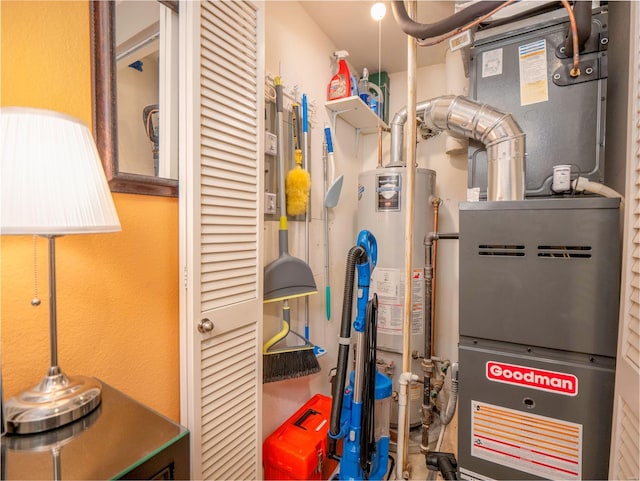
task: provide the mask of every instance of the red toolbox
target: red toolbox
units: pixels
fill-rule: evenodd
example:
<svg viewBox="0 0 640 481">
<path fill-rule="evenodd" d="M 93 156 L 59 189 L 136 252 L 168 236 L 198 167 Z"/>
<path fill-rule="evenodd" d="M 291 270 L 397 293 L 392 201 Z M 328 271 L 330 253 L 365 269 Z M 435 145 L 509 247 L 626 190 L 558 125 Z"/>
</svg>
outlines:
<svg viewBox="0 0 640 481">
<path fill-rule="evenodd" d="M 329 478 L 337 466 L 337 462 L 327 458 L 327 437 L 330 421 L 332 398 L 320 394 L 316 394 L 292 416 L 279 427 L 264 441 L 263 450 L 264 475 L 266 480 L 325 480 Z"/>
</svg>

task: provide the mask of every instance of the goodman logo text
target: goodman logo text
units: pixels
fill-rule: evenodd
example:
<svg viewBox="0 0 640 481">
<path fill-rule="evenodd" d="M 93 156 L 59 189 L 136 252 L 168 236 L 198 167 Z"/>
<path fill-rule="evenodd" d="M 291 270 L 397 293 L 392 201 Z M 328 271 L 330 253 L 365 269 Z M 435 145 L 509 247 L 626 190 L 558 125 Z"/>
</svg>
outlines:
<svg viewBox="0 0 640 481">
<path fill-rule="evenodd" d="M 576 376 L 569 374 L 550 371 L 492 361 L 486 362 L 486 375 L 489 380 L 499 382 L 521 386 L 569 396 L 575 396 L 578 392 L 578 380 Z"/>
</svg>

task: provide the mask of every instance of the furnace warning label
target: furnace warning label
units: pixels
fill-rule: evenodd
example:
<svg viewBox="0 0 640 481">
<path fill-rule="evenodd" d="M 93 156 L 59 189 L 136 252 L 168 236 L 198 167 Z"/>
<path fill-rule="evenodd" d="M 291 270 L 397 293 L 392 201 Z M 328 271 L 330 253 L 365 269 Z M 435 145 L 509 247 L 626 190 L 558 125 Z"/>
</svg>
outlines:
<svg viewBox="0 0 640 481">
<path fill-rule="evenodd" d="M 378 297 L 378 330 L 386 334 L 401 335 L 404 316 L 404 298 L 405 286 L 404 273 L 402 269 L 380 268 L 376 267 L 372 274 L 370 294 L 376 293 Z M 414 269 L 412 276 L 412 304 L 411 327 L 412 334 L 420 334 L 424 332 L 423 302 L 424 298 L 424 278 L 422 269 Z"/>
<path fill-rule="evenodd" d="M 520 88 L 521 106 L 548 101 L 547 59 L 546 46 L 546 40 L 542 39 L 525 45 L 518 46 L 519 60 Z"/>
<path fill-rule="evenodd" d="M 476 457 L 546 479 L 563 480 L 581 480 L 582 462 L 582 425 L 561 420 L 527 413 L 476 401 L 471 401 L 471 454 Z"/>
</svg>

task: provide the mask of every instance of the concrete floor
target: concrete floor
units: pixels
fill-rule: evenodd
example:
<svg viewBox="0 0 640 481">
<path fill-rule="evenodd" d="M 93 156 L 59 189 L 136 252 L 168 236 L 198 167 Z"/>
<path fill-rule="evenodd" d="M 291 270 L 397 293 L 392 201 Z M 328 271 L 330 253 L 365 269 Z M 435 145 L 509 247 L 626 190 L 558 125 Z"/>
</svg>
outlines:
<svg viewBox="0 0 640 481">
<path fill-rule="evenodd" d="M 409 465 L 408 468 L 410 480 L 425 480 L 429 479 L 434 480 L 443 480 L 439 473 L 429 471 L 426 466 L 424 454 L 419 453 L 420 432 L 420 428 L 412 430 L 410 438 L 410 454 L 408 460 Z M 457 456 L 457 412 L 450 424 L 446 426 L 445 434 L 442 441 L 439 451 L 452 453 Z M 439 433 L 439 429 L 430 436 L 430 446 L 434 451 L 436 447 L 437 436 Z M 396 479 L 394 471 L 390 479 Z"/>
<path fill-rule="evenodd" d="M 420 427 L 411 430 L 408 462 L 409 480 L 442 480 L 440 474 L 433 471 L 429 471 L 426 465 L 424 455 L 419 452 L 419 448 L 421 436 Z M 450 424 L 446 426 L 445 434 L 442 441 L 439 451 L 452 453 L 457 456 L 457 411 Z M 430 448 L 435 450 L 439 433 L 439 426 L 431 432 L 430 441 Z M 337 479 L 338 475 L 338 466 L 328 479 Z M 397 480 L 395 467 L 390 476 L 389 480 Z M 391 456 L 393 456 L 395 462 L 395 448 L 392 443 L 392 449 Z M 392 432 L 392 441 L 395 435 Z"/>
</svg>

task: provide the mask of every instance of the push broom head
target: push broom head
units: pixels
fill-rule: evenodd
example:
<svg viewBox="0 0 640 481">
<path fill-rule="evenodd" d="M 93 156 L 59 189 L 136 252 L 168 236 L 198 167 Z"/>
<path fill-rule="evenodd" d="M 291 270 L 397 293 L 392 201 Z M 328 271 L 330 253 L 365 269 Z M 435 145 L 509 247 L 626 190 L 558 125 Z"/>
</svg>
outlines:
<svg viewBox="0 0 640 481">
<path fill-rule="evenodd" d="M 318 373 L 321 369 L 313 349 L 313 344 L 307 347 L 285 352 L 269 353 L 263 356 L 263 383 L 273 382 L 302 377 Z"/>
<path fill-rule="evenodd" d="M 283 317 L 281 331 L 266 342 L 263 348 L 263 382 L 267 383 L 311 375 L 320 371 L 320 366 L 314 352 L 314 345 L 302 336 L 290 329 L 290 310 L 287 299 L 283 303 Z M 288 345 L 285 338 L 298 340 L 303 342 L 294 346 Z"/>
</svg>

